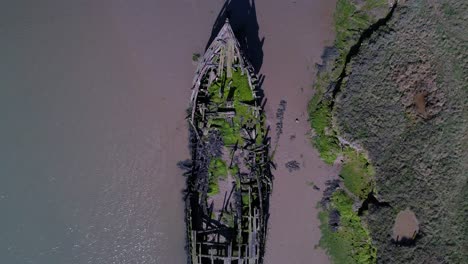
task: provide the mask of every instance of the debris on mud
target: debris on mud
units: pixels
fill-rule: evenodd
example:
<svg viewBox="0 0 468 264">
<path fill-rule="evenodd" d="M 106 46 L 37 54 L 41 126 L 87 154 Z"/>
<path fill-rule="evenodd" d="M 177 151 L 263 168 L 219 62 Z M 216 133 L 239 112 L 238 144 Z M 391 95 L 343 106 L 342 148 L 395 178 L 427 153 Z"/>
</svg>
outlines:
<svg viewBox="0 0 468 264">
<path fill-rule="evenodd" d="M 288 161 L 285 165 L 285 167 L 289 170 L 287 171 L 291 172 L 295 171 L 300 170 L 300 163 L 295 160 L 291 160 L 293 161 Z"/>
</svg>

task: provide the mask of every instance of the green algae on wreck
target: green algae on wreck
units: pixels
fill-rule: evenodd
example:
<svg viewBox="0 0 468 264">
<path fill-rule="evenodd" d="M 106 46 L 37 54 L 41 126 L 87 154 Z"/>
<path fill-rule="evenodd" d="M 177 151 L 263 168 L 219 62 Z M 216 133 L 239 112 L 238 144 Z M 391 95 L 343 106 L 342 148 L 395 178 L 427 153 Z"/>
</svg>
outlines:
<svg viewBox="0 0 468 264">
<path fill-rule="evenodd" d="M 262 263 L 267 229 L 268 201 L 271 190 L 271 178 L 269 156 L 269 145 L 266 139 L 265 116 L 260 106 L 261 100 L 258 91 L 258 80 L 252 67 L 243 54 L 227 20 L 221 30 L 200 59 L 193 85 L 189 117 L 191 138 L 192 166 L 187 178 L 186 213 L 188 258 L 190 263 L 196 264 L 213 263 Z"/>
</svg>

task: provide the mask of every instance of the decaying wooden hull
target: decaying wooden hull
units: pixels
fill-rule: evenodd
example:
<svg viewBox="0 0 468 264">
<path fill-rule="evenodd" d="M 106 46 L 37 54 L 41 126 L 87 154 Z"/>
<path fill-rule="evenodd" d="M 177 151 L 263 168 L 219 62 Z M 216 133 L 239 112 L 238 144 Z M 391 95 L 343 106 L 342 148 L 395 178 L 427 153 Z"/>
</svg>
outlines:
<svg viewBox="0 0 468 264">
<path fill-rule="evenodd" d="M 258 81 L 253 68 L 242 54 L 240 47 L 228 21 L 224 25 L 203 56 L 200 60 L 193 83 L 189 115 L 192 162 L 187 177 L 186 210 L 187 236 L 187 248 L 189 263 L 197 264 L 208 263 L 230 263 L 245 264 L 262 263 L 267 226 L 268 210 L 268 201 L 271 190 L 271 178 L 267 135 L 258 87 Z"/>
</svg>

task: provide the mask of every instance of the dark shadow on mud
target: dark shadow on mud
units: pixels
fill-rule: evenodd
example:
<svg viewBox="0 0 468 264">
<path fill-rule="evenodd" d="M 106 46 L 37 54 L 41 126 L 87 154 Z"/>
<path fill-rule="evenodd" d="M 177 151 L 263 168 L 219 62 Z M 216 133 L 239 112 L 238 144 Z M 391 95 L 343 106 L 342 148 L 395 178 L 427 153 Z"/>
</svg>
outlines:
<svg viewBox="0 0 468 264">
<path fill-rule="evenodd" d="M 396 240 L 392 238 L 391 242 L 396 245 L 399 246 L 410 247 L 414 247 L 416 246 L 416 242 L 423 236 L 420 234 L 415 232 L 414 237 L 415 238 L 411 238 L 403 237 L 402 238 L 398 237 L 397 238 Z"/>
<path fill-rule="evenodd" d="M 231 26 L 238 40 L 245 55 L 254 68 L 257 75 L 263 63 L 263 51 L 262 49 L 265 38 L 260 39 L 259 34 L 259 27 L 256 14 L 255 0 L 226 0 L 226 1 L 218 15 L 213 26 L 210 38 L 206 46 L 205 50 L 207 49 L 222 27 L 224 25 L 226 18 L 229 18 Z"/>
</svg>

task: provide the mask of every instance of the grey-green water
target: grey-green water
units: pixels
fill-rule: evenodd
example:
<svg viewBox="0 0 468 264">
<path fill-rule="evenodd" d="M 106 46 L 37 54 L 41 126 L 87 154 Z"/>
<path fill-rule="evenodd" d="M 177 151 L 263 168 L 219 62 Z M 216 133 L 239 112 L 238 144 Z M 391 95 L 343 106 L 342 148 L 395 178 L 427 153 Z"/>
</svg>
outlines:
<svg viewBox="0 0 468 264">
<path fill-rule="evenodd" d="M 208 8 L 213 1 L 201 1 L 195 5 L 188 1 L 11 1 L 0 5 L 0 263 L 10 264 L 37 263 L 49 264 L 88 263 L 185 263 L 183 209 L 181 191 L 184 187 L 184 180 L 176 166 L 177 161 L 188 157 L 185 115 L 194 69 L 191 60 L 192 52 L 203 50 L 219 5 Z"/>
</svg>

